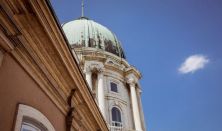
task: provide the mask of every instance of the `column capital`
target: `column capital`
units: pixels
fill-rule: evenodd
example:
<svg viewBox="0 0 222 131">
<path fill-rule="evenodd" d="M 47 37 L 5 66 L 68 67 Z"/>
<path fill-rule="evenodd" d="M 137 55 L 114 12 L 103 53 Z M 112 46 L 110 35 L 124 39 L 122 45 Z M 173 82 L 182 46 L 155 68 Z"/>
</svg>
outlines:
<svg viewBox="0 0 222 131">
<path fill-rule="evenodd" d="M 101 67 L 97 69 L 98 73 L 99 75 L 99 73 L 103 73 L 105 70 L 105 68 L 103 67 Z"/>
<path fill-rule="evenodd" d="M 127 83 L 131 86 L 135 86 L 135 84 L 138 83 L 134 80 L 136 79 L 129 78 L 128 80 L 127 78 Z"/>
<path fill-rule="evenodd" d="M 91 73 L 92 71 L 92 67 L 90 65 L 86 65 L 88 66 L 85 66 L 84 71 L 84 73 Z"/>
<path fill-rule="evenodd" d="M 126 82 L 131 86 L 136 86 L 134 85 L 138 83 L 138 79 L 133 75 L 128 75 L 126 78 Z"/>
<path fill-rule="evenodd" d="M 103 63 L 99 62 L 95 62 L 89 61 L 85 64 L 85 72 L 87 72 L 87 71 L 100 73 L 104 71 L 104 67 Z"/>
</svg>

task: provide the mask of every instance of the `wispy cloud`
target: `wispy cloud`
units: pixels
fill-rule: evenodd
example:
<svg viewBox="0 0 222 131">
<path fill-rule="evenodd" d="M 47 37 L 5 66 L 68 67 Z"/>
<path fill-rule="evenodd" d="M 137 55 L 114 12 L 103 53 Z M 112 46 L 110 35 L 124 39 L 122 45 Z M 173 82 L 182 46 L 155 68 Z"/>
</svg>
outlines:
<svg viewBox="0 0 222 131">
<path fill-rule="evenodd" d="M 185 59 L 185 60 L 181 65 L 178 70 L 180 73 L 185 74 L 189 73 L 193 73 L 198 70 L 201 69 L 203 69 L 205 66 L 209 61 L 209 60 L 206 56 L 198 54 L 196 55 L 189 56 L 188 58 Z"/>
</svg>

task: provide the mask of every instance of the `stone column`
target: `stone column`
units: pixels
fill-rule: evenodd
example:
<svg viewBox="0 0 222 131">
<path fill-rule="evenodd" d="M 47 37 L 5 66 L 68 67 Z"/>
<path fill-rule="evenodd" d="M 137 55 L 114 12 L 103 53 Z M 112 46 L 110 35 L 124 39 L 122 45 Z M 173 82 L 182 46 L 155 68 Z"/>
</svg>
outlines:
<svg viewBox="0 0 222 131">
<path fill-rule="evenodd" d="M 126 82 L 129 84 L 130 88 L 131 99 L 133 114 L 135 129 L 137 131 L 142 131 L 142 127 L 140 115 L 139 110 L 140 112 L 139 108 L 138 99 L 137 100 L 136 85 L 136 81 L 132 78 L 131 78 Z"/>
<path fill-rule="evenodd" d="M 142 91 L 139 85 L 137 89 L 138 95 L 138 97 L 139 101 L 138 99 L 139 105 L 139 107 L 141 119 L 141 124 L 143 129 L 146 129 L 146 126 L 144 122 L 145 122 L 144 115 L 144 113 L 142 105 L 141 97 Z"/>
<path fill-rule="evenodd" d="M 92 92 L 92 72 L 90 68 L 91 67 L 89 67 L 85 69 L 86 80 Z"/>
<path fill-rule="evenodd" d="M 105 97 L 104 94 L 105 96 L 104 91 L 104 86 L 103 71 L 104 70 L 102 67 L 100 70 L 99 68 L 98 75 L 98 101 L 99 107 L 105 119 Z"/>
</svg>

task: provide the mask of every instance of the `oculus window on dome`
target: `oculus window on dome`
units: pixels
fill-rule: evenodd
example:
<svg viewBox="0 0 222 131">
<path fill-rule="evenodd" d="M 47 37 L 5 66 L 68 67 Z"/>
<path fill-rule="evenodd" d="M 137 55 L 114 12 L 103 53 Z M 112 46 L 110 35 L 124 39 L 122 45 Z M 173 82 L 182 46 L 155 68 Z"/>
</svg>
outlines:
<svg viewBox="0 0 222 131">
<path fill-rule="evenodd" d="M 110 84 L 111 91 L 114 92 L 118 93 L 118 88 L 116 83 L 112 82 Z"/>
</svg>

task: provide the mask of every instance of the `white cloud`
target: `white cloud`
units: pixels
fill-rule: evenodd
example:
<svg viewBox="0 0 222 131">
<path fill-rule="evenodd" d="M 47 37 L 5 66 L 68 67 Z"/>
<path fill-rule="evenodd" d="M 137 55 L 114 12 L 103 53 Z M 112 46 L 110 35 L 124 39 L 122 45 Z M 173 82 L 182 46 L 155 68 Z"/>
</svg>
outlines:
<svg viewBox="0 0 222 131">
<path fill-rule="evenodd" d="M 209 61 L 209 59 L 207 59 L 207 57 L 203 55 L 193 55 L 191 56 L 190 56 L 183 62 L 178 70 L 180 73 L 184 74 L 189 73 L 193 73 L 198 70 L 201 69 L 203 69 L 205 66 Z"/>
</svg>

